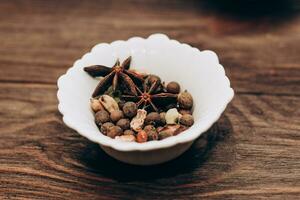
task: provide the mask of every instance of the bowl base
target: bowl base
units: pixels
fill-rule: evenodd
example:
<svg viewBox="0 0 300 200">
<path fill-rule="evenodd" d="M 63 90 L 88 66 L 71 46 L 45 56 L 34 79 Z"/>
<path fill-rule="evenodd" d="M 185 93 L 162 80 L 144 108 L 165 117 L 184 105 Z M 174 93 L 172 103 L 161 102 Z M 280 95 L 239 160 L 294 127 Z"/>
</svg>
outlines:
<svg viewBox="0 0 300 200">
<path fill-rule="evenodd" d="M 103 150 L 105 152 L 112 157 L 122 162 L 130 164 L 139 165 L 151 165 L 160 164 L 171 160 L 174 159 L 182 154 L 192 146 L 193 140 L 192 142 L 184 143 L 173 146 L 173 147 L 158 149 L 147 151 L 123 151 L 125 152 L 115 150 L 115 149 L 106 146 L 100 145 L 100 146 Z"/>
</svg>

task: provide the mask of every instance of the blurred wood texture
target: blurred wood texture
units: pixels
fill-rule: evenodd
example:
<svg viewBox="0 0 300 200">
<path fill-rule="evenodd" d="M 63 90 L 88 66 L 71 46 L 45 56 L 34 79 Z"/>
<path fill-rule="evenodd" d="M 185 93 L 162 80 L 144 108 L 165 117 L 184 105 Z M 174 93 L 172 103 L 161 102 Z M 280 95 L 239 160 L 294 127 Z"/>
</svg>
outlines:
<svg viewBox="0 0 300 200">
<path fill-rule="evenodd" d="M 33 1 L 1 0 L 0 5 L 0 199 L 190 199 L 300 199 L 300 18 L 298 14 L 300 4 L 295 1 L 256 1 L 257 5 L 251 4 L 251 8 L 270 6 L 269 10 L 259 10 L 246 13 L 248 3 L 237 5 L 232 1 L 185 1 L 181 0 L 165 1 L 156 0 L 142 1 Z M 80 136 L 74 131 L 65 126 L 57 109 L 56 80 L 62 74 L 79 58 L 97 43 L 138 36 L 146 37 L 155 32 L 165 33 L 173 38 L 201 49 L 209 49 L 216 52 L 228 75 L 237 95 L 218 122 L 194 144 L 190 150 L 175 160 L 161 165 L 149 167 L 138 167 L 121 163 L 109 157 L 95 144 Z"/>
</svg>

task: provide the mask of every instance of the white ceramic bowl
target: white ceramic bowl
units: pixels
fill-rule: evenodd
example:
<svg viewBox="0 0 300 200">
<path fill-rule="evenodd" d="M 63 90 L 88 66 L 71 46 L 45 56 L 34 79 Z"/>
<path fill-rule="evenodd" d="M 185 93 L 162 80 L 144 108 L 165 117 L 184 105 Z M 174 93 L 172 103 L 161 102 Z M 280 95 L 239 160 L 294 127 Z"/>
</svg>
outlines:
<svg viewBox="0 0 300 200">
<path fill-rule="evenodd" d="M 219 63 L 217 55 L 213 52 L 207 50 L 201 51 L 186 44 L 180 43 L 175 40 L 170 40 L 166 35 L 160 34 L 154 34 L 147 38 L 133 37 L 126 41 L 117 40 L 109 44 L 105 43 L 101 43 L 93 47 L 91 51 L 75 62 L 73 66 L 63 75 L 58 79 L 58 91 L 57 95 L 59 102 L 58 109 L 62 113 L 64 123 L 71 128 L 75 130 L 81 135 L 94 142 L 99 144 L 104 151 L 111 156 L 123 162 L 140 165 L 151 165 L 165 162 L 175 158 L 185 152 L 200 135 L 211 127 L 218 119 L 226 107 L 233 97 L 234 93 L 229 81 L 225 74 L 224 69 Z M 132 56 L 131 68 L 140 70 L 159 75 L 164 81 L 175 81 L 179 82 L 183 89 L 187 89 L 193 96 L 194 100 L 194 114 L 195 122 L 192 127 L 176 136 L 171 137 L 160 141 L 151 141 L 146 143 L 126 142 L 112 139 L 101 134 L 94 121 L 93 113 L 90 108 L 90 98 L 93 91 L 98 82 L 98 80 L 91 77 L 83 71 L 83 67 L 98 64 L 112 66 L 118 57 L 122 61 L 130 55 Z"/>
</svg>

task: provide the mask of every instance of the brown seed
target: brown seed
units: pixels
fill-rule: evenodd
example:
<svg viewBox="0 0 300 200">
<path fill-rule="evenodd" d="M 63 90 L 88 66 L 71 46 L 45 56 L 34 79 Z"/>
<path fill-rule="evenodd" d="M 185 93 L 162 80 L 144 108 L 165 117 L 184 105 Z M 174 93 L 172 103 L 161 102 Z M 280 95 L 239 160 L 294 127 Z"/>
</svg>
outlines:
<svg viewBox="0 0 300 200">
<path fill-rule="evenodd" d="M 122 135 L 123 131 L 122 130 L 119 126 L 113 126 L 109 128 L 107 132 L 107 136 L 111 138 L 116 138 L 114 137 L 118 136 Z"/>
<path fill-rule="evenodd" d="M 124 131 L 124 135 L 135 135 L 135 132 L 129 129 Z"/>
<path fill-rule="evenodd" d="M 159 140 L 160 140 L 173 136 L 170 132 L 167 132 L 163 131 L 159 133 L 158 136 Z"/>
<path fill-rule="evenodd" d="M 147 132 L 147 138 L 149 141 L 154 140 L 158 140 L 158 134 L 156 130 L 151 130 Z"/>
<path fill-rule="evenodd" d="M 180 86 L 177 82 L 171 81 L 173 82 L 168 83 L 166 88 L 167 90 L 167 92 L 175 94 L 178 94 L 180 91 Z"/>
<path fill-rule="evenodd" d="M 189 127 L 183 125 L 179 125 L 181 126 L 175 131 L 173 135 L 174 135 L 174 136 L 179 134 L 184 131 L 188 129 Z"/>
<path fill-rule="evenodd" d="M 130 118 L 134 117 L 137 113 L 137 107 L 135 103 L 133 102 L 126 102 L 123 107 L 123 111 L 125 116 Z"/>
<path fill-rule="evenodd" d="M 106 122 L 109 122 L 110 120 L 109 114 L 108 112 L 104 110 L 102 110 L 98 111 L 95 115 L 95 120 L 98 125 L 100 125 Z"/>
<path fill-rule="evenodd" d="M 161 112 L 160 115 L 160 123 L 161 125 L 165 125 L 166 123 L 166 118 L 165 120 L 166 112 Z"/>
<path fill-rule="evenodd" d="M 124 114 L 123 113 L 121 110 L 115 110 L 111 112 L 110 117 L 111 121 L 116 122 L 123 118 L 124 118 Z"/>
<path fill-rule="evenodd" d="M 101 127 L 100 130 L 102 134 L 107 135 L 108 129 L 113 126 L 114 126 L 114 124 L 110 122 L 108 122 L 104 123 Z"/>
<path fill-rule="evenodd" d="M 131 128 L 130 127 L 130 120 L 128 119 L 122 118 L 124 119 L 120 119 L 117 123 L 116 125 L 120 127 L 124 130 Z"/>
<path fill-rule="evenodd" d="M 142 130 L 138 132 L 137 137 L 137 141 L 138 143 L 142 143 L 147 142 L 148 135 L 147 134 L 144 130 Z"/>
<path fill-rule="evenodd" d="M 181 109 L 180 108 L 179 113 L 183 115 L 186 114 L 192 114 L 192 111 L 191 110 Z"/>
<path fill-rule="evenodd" d="M 155 112 L 153 112 L 149 113 L 146 117 L 145 122 L 146 125 L 152 124 L 155 125 L 159 123 L 160 121 L 160 117 L 159 113 Z"/>
<path fill-rule="evenodd" d="M 161 132 L 164 128 L 165 127 L 160 126 L 156 128 L 157 132 Z"/>
<path fill-rule="evenodd" d="M 155 127 L 152 125 L 147 125 L 144 127 L 144 131 L 147 132 L 154 130 L 155 130 Z"/>
<path fill-rule="evenodd" d="M 180 119 L 180 123 L 183 125 L 188 126 L 192 126 L 194 123 L 194 119 L 192 115 L 188 114 L 184 114 Z"/>
<path fill-rule="evenodd" d="M 178 99 L 179 107 L 185 109 L 191 109 L 193 105 L 193 99 L 191 95 L 191 94 L 186 91 L 183 92 L 178 95 Z"/>
<path fill-rule="evenodd" d="M 159 139 L 163 139 L 167 137 L 169 137 L 175 135 L 178 130 L 180 127 L 180 125 L 176 124 L 174 125 L 168 125 L 164 127 L 164 128 L 160 130 L 159 135 Z"/>
</svg>

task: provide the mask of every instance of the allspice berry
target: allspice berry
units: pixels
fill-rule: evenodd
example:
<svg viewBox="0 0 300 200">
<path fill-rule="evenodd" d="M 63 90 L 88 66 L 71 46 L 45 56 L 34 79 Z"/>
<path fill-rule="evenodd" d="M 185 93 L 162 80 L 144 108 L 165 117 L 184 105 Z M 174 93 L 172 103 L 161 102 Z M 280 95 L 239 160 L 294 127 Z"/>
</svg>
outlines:
<svg viewBox="0 0 300 200">
<path fill-rule="evenodd" d="M 167 92 L 175 94 L 178 94 L 180 91 L 180 86 L 177 82 L 171 81 L 173 82 L 168 83 L 166 88 L 167 90 Z"/>
<path fill-rule="evenodd" d="M 108 122 L 110 121 L 110 117 L 108 112 L 104 110 L 102 110 L 98 111 L 95 115 L 95 120 L 98 125 L 102 125 L 103 123 Z"/>
<path fill-rule="evenodd" d="M 147 142 L 148 135 L 147 134 L 144 130 L 140 130 L 138 133 L 136 138 L 138 143 L 142 143 Z"/>
<path fill-rule="evenodd" d="M 161 132 L 164 128 L 165 127 L 160 126 L 156 128 L 157 132 Z"/>
<path fill-rule="evenodd" d="M 113 126 L 109 128 L 107 132 L 107 136 L 111 138 L 116 138 L 114 137 L 118 136 L 122 135 L 123 131 L 122 130 L 119 126 Z"/>
<path fill-rule="evenodd" d="M 155 112 L 152 112 L 150 113 L 146 116 L 144 124 L 145 123 L 147 125 L 151 124 L 155 125 L 159 123 L 160 121 L 160 117 L 159 113 Z"/>
<path fill-rule="evenodd" d="M 158 137 L 159 141 L 160 140 L 173 136 L 173 134 L 169 132 L 165 131 L 161 131 L 163 132 L 159 132 Z"/>
<path fill-rule="evenodd" d="M 130 118 L 134 117 L 137 113 L 137 107 L 135 103 L 133 102 L 126 102 L 123 107 L 123 112 L 125 116 Z"/>
<path fill-rule="evenodd" d="M 123 134 L 126 135 L 135 135 L 135 132 L 129 129 L 127 130 L 125 130 Z"/>
<path fill-rule="evenodd" d="M 153 125 L 146 125 L 143 130 L 146 132 L 148 132 L 156 129 L 155 128 Z"/>
<path fill-rule="evenodd" d="M 156 130 L 151 130 L 147 132 L 147 140 L 151 141 L 152 140 L 158 140 L 158 134 Z"/>
<path fill-rule="evenodd" d="M 114 124 L 110 122 L 108 122 L 104 123 L 101 127 L 100 130 L 102 134 L 107 135 L 108 129 L 113 126 L 114 126 Z"/>
<path fill-rule="evenodd" d="M 188 114 L 184 114 L 180 119 L 180 123 L 183 125 L 188 126 L 192 126 L 194 123 L 194 119 L 192 115 Z"/>
<path fill-rule="evenodd" d="M 188 114 L 190 114 L 191 116 L 192 112 L 191 110 L 181 109 L 180 108 L 179 112 L 181 115 Z"/>
<path fill-rule="evenodd" d="M 124 114 L 123 113 L 121 110 L 115 110 L 111 112 L 110 117 L 111 121 L 116 122 L 123 118 L 124 118 Z"/>
<path fill-rule="evenodd" d="M 193 105 L 193 99 L 190 93 L 186 91 L 183 92 L 178 95 L 178 99 L 179 107 L 185 109 L 191 109 Z"/>
<path fill-rule="evenodd" d="M 124 119 L 121 119 L 115 124 L 124 130 L 131 128 L 130 127 L 130 120 L 128 119 L 122 118 Z"/>
<path fill-rule="evenodd" d="M 161 125 L 165 125 L 166 124 L 166 120 L 165 115 L 166 117 L 166 112 L 161 112 L 160 115 L 160 123 Z"/>
</svg>

